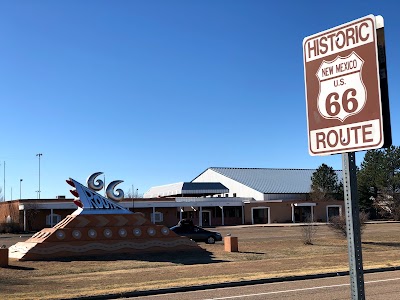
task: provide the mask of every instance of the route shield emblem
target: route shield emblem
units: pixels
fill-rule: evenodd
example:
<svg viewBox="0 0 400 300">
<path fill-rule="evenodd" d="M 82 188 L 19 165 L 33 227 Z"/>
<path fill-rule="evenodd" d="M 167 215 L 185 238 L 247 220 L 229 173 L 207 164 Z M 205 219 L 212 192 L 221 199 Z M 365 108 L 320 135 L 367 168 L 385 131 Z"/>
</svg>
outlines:
<svg viewBox="0 0 400 300">
<path fill-rule="evenodd" d="M 337 56 L 333 61 L 323 61 L 320 66 L 316 74 L 319 81 L 318 110 L 321 115 L 327 119 L 337 119 L 342 122 L 347 118 L 360 112 L 364 107 L 367 100 L 367 93 L 366 88 L 362 80 L 362 69 L 364 62 L 354 51 L 346 57 Z"/>
</svg>

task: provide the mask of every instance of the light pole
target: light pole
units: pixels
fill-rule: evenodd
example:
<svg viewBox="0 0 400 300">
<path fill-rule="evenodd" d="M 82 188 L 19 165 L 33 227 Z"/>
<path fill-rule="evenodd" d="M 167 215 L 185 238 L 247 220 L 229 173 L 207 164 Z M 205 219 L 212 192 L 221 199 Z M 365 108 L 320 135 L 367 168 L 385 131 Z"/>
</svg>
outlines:
<svg viewBox="0 0 400 300">
<path fill-rule="evenodd" d="M 6 185 L 5 173 L 6 165 L 4 160 L 3 165 L 4 169 L 3 180 L 4 180 L 3 187 L 3 201 L 6 201 L 6 188 L 5 183 Z"/>
<path fill-rule="evenodd" d="M 20 179 L 20 201 L 22 198 L 21 194 L 22 195 L 21 191 L 22 191 L 21 187 L 23 179 Z"/>
<path fill-rule="evenodd" d="M 38 156 L 39 162 L 39 184 L 38 195 L 38 199 L 40 199 L 40 191 L 41 193 L 40 184 L 40 159 L 43 154 L 42 153 L 39 153 L 35 155 Z"/>
<path fill-rule="evenodd" d="M 4 200 L 4 196 L 3 195 L 3 199 L 0 195 L 0 202 Z M 4 186 L 1 190 L 1 193 L 4 194 L 3 190 L 4 188 Z M 1 162 L 0 165 L 1 167 Z"/>
<path fill-rule="evenodd" d="M 131 195 L 132 201 L 132 212 L 134 212 L 134 187 L 132 183 L 132 191 Z"/>
</svg>

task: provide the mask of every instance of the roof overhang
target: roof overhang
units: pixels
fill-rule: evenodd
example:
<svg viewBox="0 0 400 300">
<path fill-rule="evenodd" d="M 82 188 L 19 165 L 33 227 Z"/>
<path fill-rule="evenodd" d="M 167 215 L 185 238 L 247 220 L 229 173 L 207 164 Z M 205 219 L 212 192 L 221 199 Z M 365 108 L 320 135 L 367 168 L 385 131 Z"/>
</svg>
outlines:
<svg viewBox="0 0 400 300">
<path fill-rule="evenodd" d="M 151 201 L 143 199 L 131 201 L 131 200 L 128 201 L 124 200 L 117 203 L 127 209 L 154 208 L 170 208 L 193 207 L 200 207 L 243 206 L 243 198 L 214 197 L 212 198 L 201 198 L 197 197 L 189 198 L 184 197 L 182 198 L 173 198 L 169 201 Z M 22 211 L 27 210 L 60 209 L 74 210 L 78 207 L 71 201 L 63 201 L 58 203 L 52 202 L 45 203 L 45 202 L 33 204 L 29 203 L 19 204 L 19 210 Z"/>
<path fill-rule="evenodd" d="M 294 206 L 302 207 L 307 206 L 316 206 L 316 203 L 293 203 Z"/>
<path fill-rule="evenodd" d="M 229 189 L 222 184 L 218 182 L 182 182 L 178 183 L 167 185 L 152 187 L 149 191 L 144 194 L 144 198 L 168 197 L 191 196 L 201 197 L 204 196 L 212 196 L 212 195 L 229 193 Z"/>
</svg>

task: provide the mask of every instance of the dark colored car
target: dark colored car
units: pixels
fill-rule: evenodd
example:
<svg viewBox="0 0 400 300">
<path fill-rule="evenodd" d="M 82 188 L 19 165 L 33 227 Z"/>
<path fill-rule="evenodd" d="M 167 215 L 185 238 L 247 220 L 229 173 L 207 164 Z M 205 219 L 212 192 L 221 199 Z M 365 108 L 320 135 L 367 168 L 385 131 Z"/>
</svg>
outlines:
<svg viewBox="0 0 400 300">
<path fill-rule="evenodd" d="M 191 220 L 181 220 L 177 225 L 170 228 L 170 230 L 181 236 L 185 236 L 195 241 L 203 241 L 209 244 L 214 244 L 216 240 L 217 241 L 222 241 L 222 237 L 220 233 L 206 230 L 200 227 L 196 226 L 195 226 Z"/>
</svg>

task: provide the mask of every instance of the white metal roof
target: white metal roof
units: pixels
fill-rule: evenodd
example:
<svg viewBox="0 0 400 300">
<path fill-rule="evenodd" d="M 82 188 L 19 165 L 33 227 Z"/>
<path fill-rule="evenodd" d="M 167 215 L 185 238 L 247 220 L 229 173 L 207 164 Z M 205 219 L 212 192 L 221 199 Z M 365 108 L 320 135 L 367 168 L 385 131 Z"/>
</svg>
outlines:
<svg viewBox="0 0 400 300">
<path fill-rule="evenodd" d="M 312 176 L 316 169 L 284 169 L 262 168 L 230 168 L 212 167 L 206 170 L 211 170 L 260 192 L 266 194 L 284 194 L 307 193 L 311 191 Z M 335 171 L 340 182 L 342 179 L 342 171 Z M 202 175 L 201 174 L 194 179 L 194 180 Z"/>
</svg>

